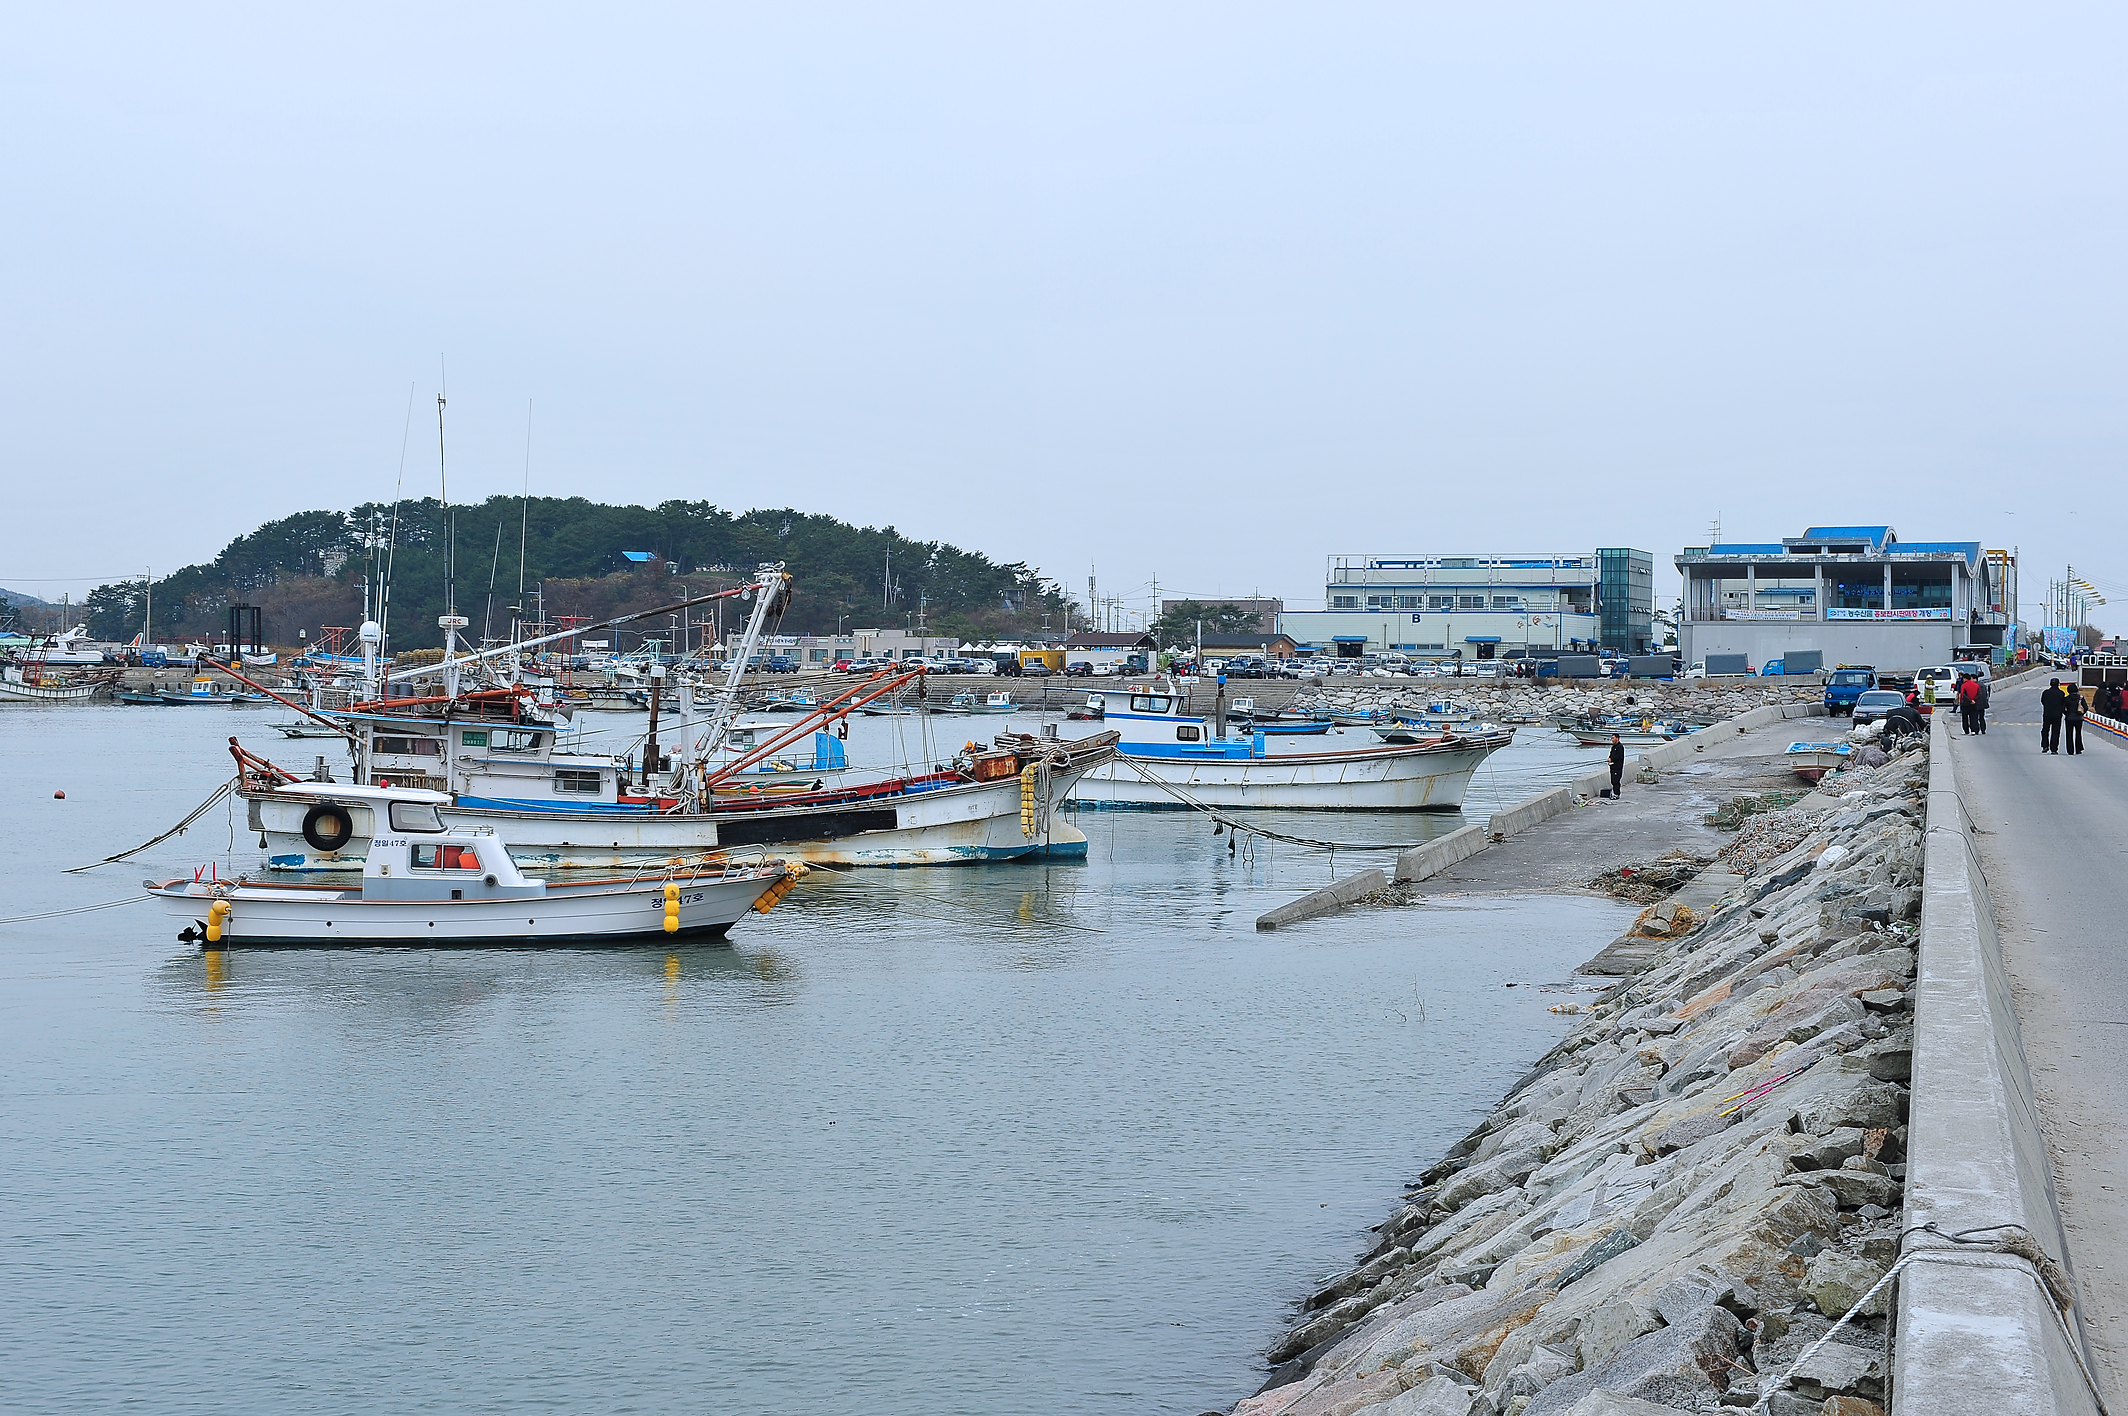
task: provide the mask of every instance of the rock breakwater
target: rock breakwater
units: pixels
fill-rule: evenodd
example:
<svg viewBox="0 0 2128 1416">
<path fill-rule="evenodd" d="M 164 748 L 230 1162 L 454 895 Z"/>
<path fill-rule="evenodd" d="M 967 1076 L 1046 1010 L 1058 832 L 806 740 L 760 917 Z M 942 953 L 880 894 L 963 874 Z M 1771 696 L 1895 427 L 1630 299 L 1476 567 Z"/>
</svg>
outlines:
<svg viewBox="0 0 2128 1416">
<path fill-rule="evenodd" d="M 1817 796 L 1754 819 L 1739 883 L 1591 1009 L 1488 1118 L 1419 1179 L 1359 1265 L 1321 1285 L 1270 1358 L 1275 1366 L 1263 1391 L 1234 1407 L 1235 1416 L 1617 1416 L 1751 1408 L 1764 1394 L 1773 1416 L 1867 1415 L 1886 1399 L 1885 1296 L 1856 1308 L 1896 1257 L 1903 1183 L 1927 756 L 1916 752 L 1846 777 L 1838 797 Z M 1807 1348 L 1852 1311 L 1848 1325 L 1782 1384 Z"/>
</svg>

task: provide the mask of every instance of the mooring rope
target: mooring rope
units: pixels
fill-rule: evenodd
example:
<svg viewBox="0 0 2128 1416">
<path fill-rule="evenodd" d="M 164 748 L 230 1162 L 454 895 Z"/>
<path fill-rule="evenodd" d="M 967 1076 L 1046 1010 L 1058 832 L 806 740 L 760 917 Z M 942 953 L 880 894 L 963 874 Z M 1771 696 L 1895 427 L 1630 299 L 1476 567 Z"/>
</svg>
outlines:
<svg viewBox="0 0 2128 1416">
<path fill-rule="evenodd" d="M 1408 850 L 1427 843 L 1421 842 L 1380 843 L 1340 842 L 1295 836 L 1270 830 L 1260 825 L 1244 822 L 1196 798 L 1181 788 L 1160 778 L 1129 757 L 1119 754 L 1114 760 L 1129 767 L 1148 782 L 1175 797 L 1189 807 L 1205 814 L 1237 834 L 1250 834 L 1301 846 L 1327 850 Z"/>
<path fill-rule="evenodd" d="M 1780 1376 L 1762 1390 L 1751 1410 L 1751 1416 L 1761 1416 L 1776 1393 L 1787 1387 L 1802 1368 L 1913 1261 L 1924 1260 L 1968 1267 L 2019 1271 L 2031 1277 L 2041 1291 L 2088 1388 L 2099 1416 L 2110 1416 L 2099 1387 L 2083 1355 L 2080 1342 L 2068 1323 L 2066 1314 L 2073 1302 L 2073 1291 L 2064 1271 L 2023 1225 L 2012 1223 L 1945 1232 L 1932 1221 L 1908 1229 L 1901 1235 L 1926 1232 L 1948 1241 L 1950 1247 L 1915 1248 L 1904 1255 Z M 1987 1241 L 1968 1236 L 2018 1231 L 2016 1235 Z M 2016 1265 L 1987 1261 L 1992 1255 L 2024 1261 Z"/>
<path fill-rule="evenodd" d="M 94 904 L 19 916 L 0 918 L 0 925 L 13 924 L 66 916 L 140 903 L 151 897 L 144 894 Z"/>
<path fill-rule="evenodd" d="M 220 785 L 214 793 L 174 827 L 152 839 L 126 851 L 80 867 L 72 868 L 62 873 L 79 873 L 107 864 L 119 862 L 183 833 L 236 788 L 239 781 L 232 779 Z"/>
</svg>

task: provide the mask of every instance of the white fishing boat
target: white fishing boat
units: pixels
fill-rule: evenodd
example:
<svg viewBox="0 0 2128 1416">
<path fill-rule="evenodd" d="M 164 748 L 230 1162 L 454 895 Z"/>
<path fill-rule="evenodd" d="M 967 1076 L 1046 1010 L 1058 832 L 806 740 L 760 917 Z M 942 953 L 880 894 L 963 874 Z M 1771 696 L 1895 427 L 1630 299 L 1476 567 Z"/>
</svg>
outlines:
<svg viewBox="0 0 2128 1416">
<path fill-rule="evenodd" d="M 970 711 L 983 714 L 1011 714 L 1017 710 L 1017 706 L 1010 692 L 1000 691 L 986 694 L 980 704 L 971 702 Z"/>
<path fill-rule="evenodd" d="M 1165 808 L 1200 804 L 1227 809 L 1388 810 L 1454 809 L 1460 806 L 1471 777 L 1488 756 L 1512 742 L 1513 730 L 1489 727 L 1481 733 L 1444 728 L 1441 735 L 1406 744 L 1299 750 L 1286 750 L 1287 740 L 1253 732 L 1241 738 L 1218 738 L 1210 720 L 1187 712 L 1181 692 L 1171 684 L 1131 687 L 1124 706 L 1111 694 L 1104 705 L 1103 724 L 1121 735 L 1115 759 L 1091 769 L 1080 781 L 1076 800 L 1085 805 Z"/>
<path fill-rule="evenodd" d="M 1691 730 L 1689 726 L 1679 722 L 1643 719 L 1638 721 L 1603 724 L 1592 727 L 1572 727 L 1565 729 L 1582 746 L 1608 746 L 1615 734 L 1623 746 L 1654 746 L 1669 742 Z"/>
<path fill-rule="evenodd" d="M 104 685 L 99 682 L 64 678 L 43 672 L 34 664 L 26 666 L 10 664 L 0 669 L 0 702 L 80 702 L 93 697 Z"/>
<path fill-rule="evenodd" d="M 90 641 L 85 625 L 78 626 L 35 643 L 28 652 L 29 659 L 48 667 L 97 667 L 109 663 L 104 652 Z"/>
<path fill-rule="evenodd" d="M 281 786 L 275 793 L 317 811 L 344 812 L 357 802 L 386 827 L 367 841 L 360 885 L 261 884 L 195 878 L 143 883 L 168 911 L 191 924 L 180 939 L 203 938 L 209 947 L 256 945 L 460 947 L 569 944 L 631 945 L 681 938 L 718 938 L 794 873 L 784 862 L 763 860 L 677 868 L 626 878 L 557 883 L 527 878 L 491 829 L 447 823 L 439 812 L 449 797 L 424 791 L 298 783 Z"/>
</svg>

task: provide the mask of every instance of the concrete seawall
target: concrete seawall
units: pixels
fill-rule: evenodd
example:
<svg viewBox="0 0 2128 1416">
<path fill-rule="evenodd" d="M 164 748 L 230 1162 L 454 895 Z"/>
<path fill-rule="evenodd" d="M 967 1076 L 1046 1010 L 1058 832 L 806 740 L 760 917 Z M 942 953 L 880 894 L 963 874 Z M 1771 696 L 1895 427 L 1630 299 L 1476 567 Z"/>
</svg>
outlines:
<svg viewBox="0 0 2128 1416">
<path fill-rule="evenodd" d="M 1966 1251 L 1944 1258 L 1949 1239 L 1914 1229 L 1929 1222 L 1945 1233 L 2018 1225 L 2050 1256 L 2067 1254 L 2050 1178 L 2048 1160 L 1986 883 L 1978 862 L 1949 747 L 1949 714 L 1938 714 L 1933 726 L 1910 1130 L 1905 1254 L 1921 1251 L 1900 1273 L 1893 1391 L 1896 1416 L 1980 1416 L 1984 1413 L 2084 1413 L 2098 1410 L 2079 1368 L 2081 1335 L 2073 1318 L 2067 1335 L 2031 1261 L 2013 1255 Z M 1998 1239 L 2009 1231 L 1995 1230 L 1974 1238 Z"/>
<path fill-rule="evenodd" d="M 1492 814 L 1482 827 L 1471 825 L 1399 854 L 1392 877 L 1398 882 L 1421 882 L 1512 836 L 1572 810 L 1578 797 L 1592 796 L 1609 784 L 1608 767 L 1562 787 L 1550 789 Z M 1825 715 L 1821 703 L 1790 703 L 1757 707 L 1696 732 L 1637 754 L 1637 767 L 1663 769 L 1757 728 L 1789 719 Z M 1325 915 L 1356 902 L 1385 884 L 1380 871 L 1370 868 L 1259 916 L 1257 929 L 1269 930 Z"/>
</svg>

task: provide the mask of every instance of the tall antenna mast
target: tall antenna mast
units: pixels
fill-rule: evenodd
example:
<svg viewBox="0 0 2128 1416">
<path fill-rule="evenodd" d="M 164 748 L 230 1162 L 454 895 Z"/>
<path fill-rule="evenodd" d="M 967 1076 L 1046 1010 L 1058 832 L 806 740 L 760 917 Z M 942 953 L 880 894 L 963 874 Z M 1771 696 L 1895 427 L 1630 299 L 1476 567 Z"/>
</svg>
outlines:
<svg viewBox="0 0 2128 1416">
<path fill-rule="evenodd" d="M 446 696 L 455 699 L 458 693 L 459 671 L 456 661 L 456 632 L 470 622 L 457 613 L 455 602 L 455 524 L 448 496 L 444 413 L 446 404 L 447 377 L 440 374 L 440 388 L 438 396 L 439 480 L 446 543 L 445 570 L 446 613 L 438 619 L 445 632 Z"/>
</svg>

